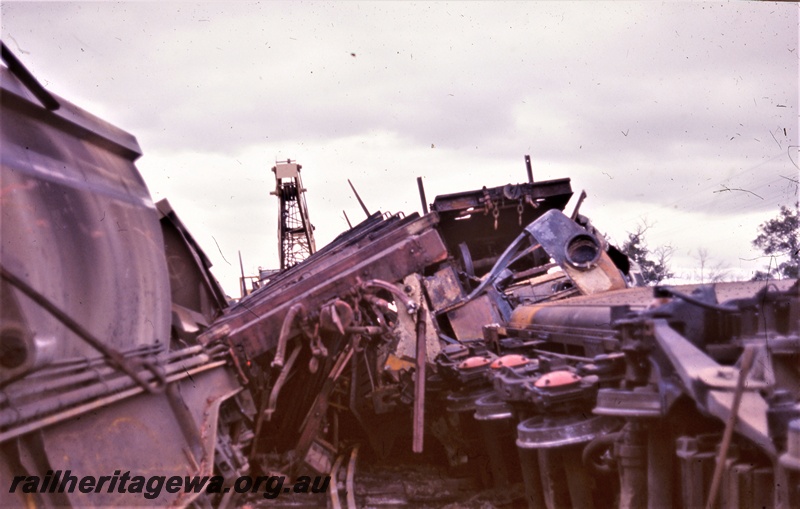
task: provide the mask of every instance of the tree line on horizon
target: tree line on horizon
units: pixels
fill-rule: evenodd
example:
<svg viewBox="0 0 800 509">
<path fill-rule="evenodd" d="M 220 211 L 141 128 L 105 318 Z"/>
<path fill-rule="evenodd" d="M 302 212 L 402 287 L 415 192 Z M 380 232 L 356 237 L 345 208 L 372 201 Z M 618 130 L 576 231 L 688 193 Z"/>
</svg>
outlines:
<svg viewBox="0 0 800 509">
<path fill-rule="evenodd" d="M 788 279 L 800 277 L 800 203 L 796 203 L 794 207 L 781 206 L 777 216 L 762 223 L 759 227 L 752 245 L 757 248 L 768 262 L 764 268 L 755 272 L 751 280 Z M 670 267 L 670 261 L 674 250 L 673 246 L 665 245 L 650 249 L 646 240 L 646 232 L 652 226 L 646 221 L 641 221 L 633 232 L 628 232 L 628 237 L 619 249 L 640 267 L 644 282 L 648 285 L 656 285 L 675 276 Z M 725 271 L 719 266 L 711 265 L 707 250 L 700 248 L 697 254 L 701 282 L 719 282 L 725 280 Z"/>
</svg>

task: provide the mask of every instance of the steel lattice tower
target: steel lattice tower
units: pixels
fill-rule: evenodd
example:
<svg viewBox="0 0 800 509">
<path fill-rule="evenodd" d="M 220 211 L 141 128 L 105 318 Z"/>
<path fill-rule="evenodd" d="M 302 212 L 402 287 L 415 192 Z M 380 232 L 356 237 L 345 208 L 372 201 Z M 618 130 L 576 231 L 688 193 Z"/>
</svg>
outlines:
<svg viewBox="0 0 800 509">
<path fill-rule="evenodd" d="M 280 203 L 280 208 L 278 229 L 280 256 L 280 269 L 283 270 L 293 266 L 305 259 L 316 251 L 312 225 L 309 220 L 308 211 L 305 199 L 305 188 L 303 188 L 300 173 L 302 166 L 288 160 L 277 164 L 272 169 L 276 179 L 276 189 L 271 194 L 278 196 Z"/>
</svg>

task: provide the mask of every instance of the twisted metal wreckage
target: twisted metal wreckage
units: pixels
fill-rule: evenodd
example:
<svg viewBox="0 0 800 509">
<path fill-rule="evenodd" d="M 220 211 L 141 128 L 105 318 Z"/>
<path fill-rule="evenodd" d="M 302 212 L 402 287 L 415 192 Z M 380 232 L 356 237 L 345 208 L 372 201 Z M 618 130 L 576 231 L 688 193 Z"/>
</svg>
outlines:
<svg viewBox="0 0 800 509">
<path fill-rule="evenodd" d="M 51 476 L 59 470 L 101 477 L 124 471 L 170 476 L 219 475 L 229 488 L 240 475 L 333 475 L 327 495 L 303 495 L 306 504 L 377 506 L 393 504 L 440 506 L 476 492 L 489 504 L 534 507 L 800 507 L 799 296 L 797 281 L 652 288 L 637 285 L 636 268 L 579 213 L 562 213 L 572 193 L 568 178 L 438 196 L 424 216 L 375 213 L 302 262 L 278 274 L 231 306 L 209 270 L 207 258 L 166 200 L 154 205 L 133 162 L 141 153 L 134 138 L 45 90 L 3 45 L 2 94 L 2 312 L 0 371 L 0 484 L 4 492 L 16 476 Z M 59 506 L 142 504 L 217 506 L 267 502 L 261 494 L 160 492 L 154 501 L 116 490 L 62 492 L 53 484 L 2 496 L 5 504 Z M 428 491 L 381 481 L 376 489 L 362 482 L 407 463 L 428 464 L 438 479 Z"/>
</svg>

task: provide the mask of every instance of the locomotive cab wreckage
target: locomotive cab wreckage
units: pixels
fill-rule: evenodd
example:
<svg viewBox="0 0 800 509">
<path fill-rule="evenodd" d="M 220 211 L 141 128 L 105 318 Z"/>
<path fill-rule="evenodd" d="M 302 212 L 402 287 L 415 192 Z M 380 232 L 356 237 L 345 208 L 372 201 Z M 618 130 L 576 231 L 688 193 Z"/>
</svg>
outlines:
<svg viewBox="0 0 800 509">
<path fill-rule="evenodd" d="M 166 200 L 154 205 L 133 161 L 141 154 L 136 139 L 43 89 L 3 45 L 2 94 L 2 303 L 0 387 L 0 482 L 15 505 L 66 506 L 128 505 L 225 506 L 261 504 L 299 503 L 347 507 L 403 505 L 433 507 L 474 503 L 514 507 L 800 507 L 800 289 L 796 280 L 651 288 L 640 285 L 635 266 L 577 210 L 563 213 L 573 193 L 569 179 L 523 183 L 437 196 L 424 214 L 374 214 L 235 302 L 228 303 L 202 250 Z M 127 475 L 216 478 L 214 490 L 156 489 L 142 478 L 138 492 L 101 488 L 60 490 L 70 475 L 117 482 Z M 304 490 L 239 489 L 241 478 L 307 480 L 312 476 L 331 476 L 329 481 Z"/>
</svg>

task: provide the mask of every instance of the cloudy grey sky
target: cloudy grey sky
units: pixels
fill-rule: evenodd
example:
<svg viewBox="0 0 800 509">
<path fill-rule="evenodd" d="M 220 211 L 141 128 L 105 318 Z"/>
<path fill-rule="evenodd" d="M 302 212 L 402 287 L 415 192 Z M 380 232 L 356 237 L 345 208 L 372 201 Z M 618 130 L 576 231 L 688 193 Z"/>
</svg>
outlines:
<svg viewBox="0 0 800 509">
<path fill-rule="evenodd" d="M 311 218 L 320 247 L 346 228 L 343 209 L 354 223 L 364 217 L 345 180 L 350 177 L 371 210 L 414 212 L 420 209 L 415 178 L 422 175 L 430 202 L 435 195 L 526 180 L 523 155 L 531 154 L 535 180 L 571 177 L 574 190 L 589 192 L 582 212 L 619 244 L 642 221 L 649 223 L 648 244 L 674 246 L 673 270 L 690 276 L 701 248 L 733 277 L 746 277 L 766 264 L 750 246 L 760 223 L 776 215 L 780 205 L 793 205 L 798 195 L 798 7 L 797 3 L 641 2 L 402 2 L 173 2 L 4 2 L 0 6 L 1 38 L 50 90 L 134 134 L 145 152 L 137 164 L 156 199 L 167 197 L 214 263 L 214 271 L 230 295 L 237 296 L 238 249 L 248 272 L 277 265 L 277 199 L 268 193 L 275 187 L 271 168 L 277 160 L 296 159 L 302 166 Z"/>
</svg>

